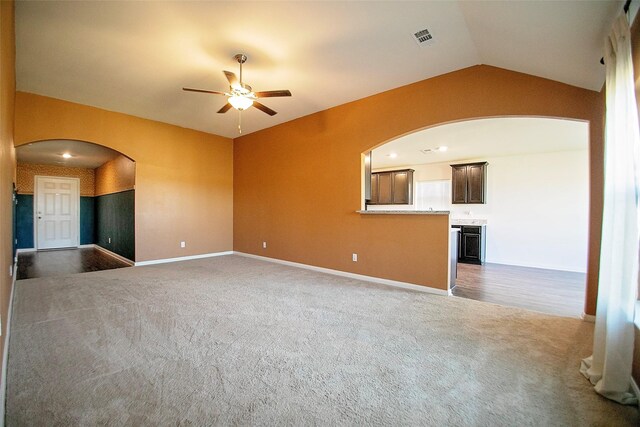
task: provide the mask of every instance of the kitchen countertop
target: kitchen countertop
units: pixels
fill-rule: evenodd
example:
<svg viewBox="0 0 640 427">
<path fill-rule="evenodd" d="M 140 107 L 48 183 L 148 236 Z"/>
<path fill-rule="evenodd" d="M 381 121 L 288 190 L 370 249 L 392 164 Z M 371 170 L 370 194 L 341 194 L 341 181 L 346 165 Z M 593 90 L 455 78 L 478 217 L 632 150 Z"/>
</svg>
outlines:
<svg viewBox="0 0 640 427">
<path fill-rule="evenodd" d="M 403 215 L 449 215 L 451 211 L 427 211 L 405 210 L 358 210 L 357 213 L 371 215 L 394 215 L 398 214 Z"/>
<path fill-rule="evenodd" d="M 485 225 L 487 224 L 487 220 L 485 219 L 469 218 L 451 218 L 450 222 L 452 226 L 453 225 Z"/>
</svg>

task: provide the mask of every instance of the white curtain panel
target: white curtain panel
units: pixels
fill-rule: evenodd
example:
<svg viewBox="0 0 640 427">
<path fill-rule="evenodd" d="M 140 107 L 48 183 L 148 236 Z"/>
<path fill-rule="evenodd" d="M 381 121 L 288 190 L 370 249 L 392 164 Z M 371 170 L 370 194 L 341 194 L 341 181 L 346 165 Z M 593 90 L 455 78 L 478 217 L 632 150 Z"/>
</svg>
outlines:
<svg viewBox="0 0 640 427">
<path fill-rule="evenodd" d="M 629 26 L 626 15 L 622 14 L 615 22 L 610 34 L 605 43 L 606 87 L 605 164 L 605 188 L 599 284 L 593 355 L 582 361 L 580 370 L 595 386 L 595 390 L 601 395 L 624 404 L 637 404 L 636 396 L 630 390 L 634 340 L 634 308 L 637 297 L 638 278 L 639 230 L 639 136 L 638 119 L 634 83 Z"/>
</svg>

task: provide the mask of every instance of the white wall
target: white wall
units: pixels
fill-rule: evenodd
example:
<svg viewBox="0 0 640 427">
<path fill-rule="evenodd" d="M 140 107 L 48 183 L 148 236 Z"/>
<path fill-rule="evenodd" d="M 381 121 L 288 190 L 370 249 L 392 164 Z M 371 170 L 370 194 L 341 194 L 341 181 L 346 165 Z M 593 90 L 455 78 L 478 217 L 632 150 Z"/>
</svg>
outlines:
<svg viewBox="0 0 640 427">
<path fill-rule="evenodd" d="M 588 228 L 588 154 L 586 150 L 567 151 L 474 159 L 468 161 L 488 161 L 486 204 L 451 205 L 451 218 L 487 218 L 487 239 L 486 262 L 581 272 L 586 272 Z M 451 169 L 448 163 L 408 166 L 416 171 L 414 175 L 415 181 L 446 179 L 451 179 Z"/>
</svg>

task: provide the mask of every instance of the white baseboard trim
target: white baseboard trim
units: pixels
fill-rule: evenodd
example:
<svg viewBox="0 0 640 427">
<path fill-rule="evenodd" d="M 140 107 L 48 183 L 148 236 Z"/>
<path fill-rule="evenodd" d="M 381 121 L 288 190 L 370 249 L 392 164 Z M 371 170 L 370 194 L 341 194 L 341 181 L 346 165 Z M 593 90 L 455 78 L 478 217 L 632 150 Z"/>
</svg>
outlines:
<svg viewBox="0 0 640 427">
<path fill-rule="evenodd" d="M 179 257 L 173 258 L 152 260 L 137 262 L 135 262 L 134 266 L 141 266 L 159 264 L 175 262 L 191 260 L 205 258 L 221 256 L 227 255 L 231 255 L 235 252 L 231 251 L 225 251 L 223 252 L 209 253 L 189 256 Z"/>
<path fill-rule="evenodd" d="M 234 251 L 233 254 L 237 255 L 261 260 L 310 270 L 354 279 L 372 282 L 389 286 L 413 290 L 421 292 L 445 296 L 449 296 L 449 291 L 403 282 L 387 279 L 347 272 L 305 264 L 288 261 L 251 254 Z"/>
<path fill-rule="evenodd" d="M 23 248 L 21 249 L 16 249 L 16 255 L 20 253 L 36 252 L 37 251 L 36 248 Z"/>
<path fill-rule="evenodd" d="M 5 423 L 5 417 L 6 395 L 7 384 L 6 380 L 7 376 L 7 368 L 9 344 L 11 327 L 12 311 L 14 292 L 17 274 L 17 262 L 14 263 L 11 289 L 7 316 L 6 333 L 4 339 L 4 344 L 2 358 L 1 376 L 0 385 L 0 427 L 4 427 Z"/>
<path fill-rule="evenodd" d="M 582 320 L 588 322 L 595 323 L 596 317 L 597 316 L 586 314 L 584 311 L 581 315 Z"/>
<path fill-rule="evenodd" d="M 76 247 L 81 248 L 94 248 L 98 245 L 92 244 L 81 244 L 83 245 L 79 245 Z"/>
<path fill-rule="evenodd" d="M 102 247 L 98 245 L 94 244 L 90 245 L 84 245 L 81 247 L 93 247 L 111 256 L 132 266 L 136 264 L 132 261 L 122 256 Z"/>
<path fill-rule="evenodd" d="M 638 400 L 638 405 L 640 408 L 640 389 L 635 381 L 633 377 L 631 377 L 630 382 L 632 391 L 633 391 L 635 395 Z"/>
</svg>

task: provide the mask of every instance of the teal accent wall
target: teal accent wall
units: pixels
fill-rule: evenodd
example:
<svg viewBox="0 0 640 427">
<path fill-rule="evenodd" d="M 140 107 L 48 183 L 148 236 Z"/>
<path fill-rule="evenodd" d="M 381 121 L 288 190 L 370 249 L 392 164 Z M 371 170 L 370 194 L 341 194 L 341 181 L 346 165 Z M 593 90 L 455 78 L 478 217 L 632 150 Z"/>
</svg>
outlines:
<svg viewBox="0 0 640 427">
<path fill-rule="evenodd" d="M 13 182 L 12 201 L 12 247 L 13 251 L 12 252 L 13 258 L 15 259 L 17 248 L 17 195 L 16 186 Z"/>
<path fill-rule="evenodd" d="M 122 192 L 99 196 L 95 197 L 95 243 L 100 246 L 124 257 L 135 262 L 135 232 L 134 227 L 135 219 L 134 215 L 135 201 L 135 190 L 131 190 Z"/>
<path fill-rule="evenodd" d="M 34 238 L 34 204 L 34 199 L 33 195 L 16 194 L 17 202 L 15 220 L 16 236 L 18 249 L 29 248 L 34 248 L 35 243 Z M 95 197 L 80 197 L 80 198 L 80 244 L 91 244 L 95 243 Z"/>
<path fill-rule="evenodd" d="M 16 214 L 15 218 L 17 246 L 18 249 L 33 248 L 34 246 L 34 238 L 33 195 L 29 195 L 17 194 Z"/>
<path fill-rule="evenodd" d="M 80 244 L 82 245 L 95 243 L 95 197 L 80 196 Z"/>
</svg>

